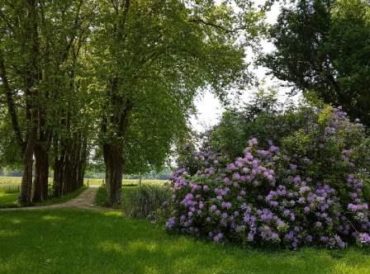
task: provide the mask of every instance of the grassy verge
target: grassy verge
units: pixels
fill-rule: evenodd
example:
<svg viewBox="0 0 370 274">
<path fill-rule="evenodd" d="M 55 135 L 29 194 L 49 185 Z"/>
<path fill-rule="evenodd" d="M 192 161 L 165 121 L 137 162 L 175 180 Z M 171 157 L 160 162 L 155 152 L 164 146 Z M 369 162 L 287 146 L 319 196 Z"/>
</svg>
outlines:
<svg viewBox="0 0 370 274">
<path fill-rule="evenodd" d="M 97 193 L 95 199 L 95 203 L 97 206 L 104 207 L 106 206 L 107 194 L 106 190 L 104 186 L 102 186 L 98 188 Z"/>
<path fill-rule="evenodd" d="M 246 274 L 250 273 L 259 274 L 287 274 L 338 273 L 365 274 L 370 273 L 370 249 L 363 249 L 351 248 L 344 250 L 332 250 L 309 248 L 303 248 L 298 251 L 278 250 L 272 251 L 253 249 L 243 249 L 231 246 L 224 246 L 197 240 L 190 237 L 168 234 L 160 226 L 151 225 L 148 221 L 124 218 L 116 212 L 93 212 L 78 210 L 56 209 L 30 212 L 1 212 L 0 217 L 0 273 L 118 273 L 153 274 L 157 273 L 166 274 L 182 273 L 201 274 L 215 273 L 236 274 Z"/>
<path fill-rule="evenodd" d="M 0 189 L 0 208 L 10 208 L 19 207 L 17 200 L 19 195 L 18 191 L 13 192 L 11 191 L 5 191 Z M 54 204 L 63 203 L 76 197 L 83 191 L 88 187 L 83 187 L 71 193 L 65 195 L 61 197 L 55 197 L 45 201 L 37 203 L 34 203 L 33 206 L 45 206 Z"/>
<path fill-rule="evenodd" d="M 0 191 L 0 208 L 5 208 L 16 207 L 18 206 L 17 201 L 18 196 L 19 196 L 18 192 L 16 193 L 11 193 L 3 191 Z"/>
<path fill-rule="evenodd" d="M 123 206 L 125 206 L 126 201 L 129 201 L 132 196 L 138 188 L 140 186 L 138 180 L 125 180 L 127 179 L 123 180 L 122 191 L 122 196 Z M 98 190 L 95 203 L 99 206 L 106 206 L 106 203 L 105 205 L 107 194 L 104 186 L 100 186 Z M 142 184 L 143 186 L 148 185 L 160 186 L 164 185 L 164 184 L 169 181 L 163 180 L 142 180 Z"/>
</svg>

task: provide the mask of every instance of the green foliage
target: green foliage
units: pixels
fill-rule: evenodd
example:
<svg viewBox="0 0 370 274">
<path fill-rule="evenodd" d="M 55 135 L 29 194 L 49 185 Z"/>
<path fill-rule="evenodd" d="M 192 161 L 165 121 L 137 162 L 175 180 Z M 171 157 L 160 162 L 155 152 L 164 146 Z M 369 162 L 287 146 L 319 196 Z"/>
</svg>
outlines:
<svg viewBox="0 0 370 274">
<path fill-rule="evenodd" d="M 153 221 L 164 221 L 168 215 L 166 217 L 165 214 L 166 208 L 168 208 L 171 195 L 170 188 L 166 185 L 162 186 L 156 185 L 143 185 L 138 187 L 131 190 L 126 189 L 129 193 L 126 194 L 123 199 L 123 209 L 126 215 L 130 217 L 139 218 L 147 218 Z"/>
<path fill-rule="evenodd" d="M 365 184 L 368 177 L 368 171 L 370 167 L 368 160 L 370 150 L 368 146 L 369 140 L 366 134 L 364 126 L 358 123 L 352 123 L 346 118 L 346 114 L 340 110 L 328 106 L 317 114 L 317 118 L 310 123 L 305 127 L 293 132 L 281 141 L 282 148 L 296 164 L 303 166 L 307 176 L 317 181 L 326 183 L 333 187 L 338 191 L 341 198 L 346 201 L 348 198 L 348 184 L 345 179 L 349 174 L 353 174 L 363 179 Z"/>
<path fill-rule="evenodd" d="M 351 166 L 356 167 L 357 176 L 368 178 L 360 172 L 370 169 L 370 140 L 367 136 L 365 128 L 361 124 L 351 122 L 341 110 L 326 105 L 321 109 L 306 103 L 296 107 L 289 107 L 283 111 L 274 101 L 270 101 L 267 105 L 267 110 L 259 112 L 243 111 L 235 111 L 227 113 L 216 127 L 210 132 L 208 141 L 212 150 L 219 152 L 230 161 L 241 155 L 248 139 L 256 137 L 262 145 L 266 145 L 270 142 L 282 148 L 289 157 L 289 161 L 295 161 L 305 166 L 306 175 L 320 182 L 331 182 L 331 186 L 337 186 L 341 193 L 347 192 L 344 181 L 345 175 L 351 173 Z M 351 154 L 350 164 L 342 160 L 346 151 Z M 255 107 L 259 109 L 257 104 L 246 105 L 246 110 Z M 368 186 L 365 186 L 365 197 L 367 192 Z M 262 96 L 259 100 L 268 100 Z M 245 113 L 256 113 L 250 116 Z"/>
<path fill-rule="evenodd" d="M 106 204 L 107 200 L 107 193 L 105 185 L 103 185 L 98 188 L 95 199 L 95 204 L 98 206 L 104 207 L 108 205 Z"/>
<path fill-rule="evenodd" d="M 263 246 L 277 245 L 294 248 L 307 245 L 320 245 L 343 248 L 354 242 L 363 246 L 370 245 L 370 228 L 367 191 L 370 168 L 368 162 L 370 150 L 368 146 L 370 140 L 366 134 L 364 125 L 351 122 L 345 113 L 339 108 L 328 106 L 322 109 L 309 108 L 289 113 L 290 117 L 296 117 L 300 122 L 294 128 L 283 112 L 270 116 L 283 119 L 271 128 L 271 120 L 266 120 L 264 125 L 270 129 L 269 136 L 280 136 L 267 146 L 254 138 L 250 139 L 242 154 L 231 161 L 225 161 L 220 153 L 215 153 L 207 147 L 201 149 L 194 156 L 198 164 L 196 172 L 192 171 L 186 166 L 181 166 L 171 177 L 173 211 L 165 226 L 170 230 L 189 234 L 199 237 L 207 237 L 216 242 L 233 242 Z M 254 125 L 254 121 L 244 121 Z M 248 128 L 242 123 L 241 127 Z M 282 127 L 286 132 L 281 132 Z"/>
<path fill-rule="evenodd" d="M 1 134 L 0 139 L 0 166 L 17 167 L 20 163 L 20 149 L 17 143 L 14 141 L 15 137 L 11 127 L 10 121 L 6 110 L 1 101 L 2 97 L 3 98 L 1 90 L 1 85 L 0 88 L 0 130 Z"/>
<path fill-rule="evenodd" d="M 238 156 L 241 156 L 243 150 L 247 144 L 247 140 L 256 137 L 261 142 L 267 145 L 270 141 L 279 146 L 282 137 L 289 135 L 291 131 L 301 128 L 309 120 L 313 119 L 313 108 L 308 107 L 304 102 L 298 106 L 289 105 L 284 109 L 277 101 L 276 94 L 260 91 L 252 101 L 239 110 L 235 109 L 231 109 L 225 112 L 219 124 L 213 128 L 209 134 L 209 144 L 212 150 L 220 152 L 230 160 L 232 160 Z"/>
<path fill-rule="evenodd" d="M 116 159 L 124 158 L 124 172 L 138 174 L 161 169 L 174 144 L 188 133 L 187 119 L 193 110 L 193 99 L 204 88 L 209 88 L 225 101 L 228 86 L 242 85 L 250 78 L 246 70 L 244 46 L 254 46 L 258 33 L 264 29 L 262 22 L 264 10 L 255 8 L 246 1 L 227 1 L 216 3 L 212 1 L 150 0 L 127 0 L 108 1 L 104 0 L 28 1 L 2 1 L 0 28 L 0 62 L 1 66 L 0 103 L 6 102 L 9 110 L 0 112 L 0 129 L 5 132 L 0 139 L 0 159 L 6 164 L 19 163 L 26 143 L 32 137 L 37 145 L 47 152 L 50 162 L 62 165 L 62 159 L 71 157 L 71 151 L 81 151 L 81 161 L 94 144 L 98 156 L 104 155 L 102 144 L 115 145 L 119 155 Z M 17 139 L 17 145 L 10 144 L 11 139 Z"/>
<path fill-rule="evenodd" d="M 343 106 L 344 110 L 354 119 L 359 117 L 366 126 L 370 124 L 369 114 L 370 102 L 369 91 L 370 71 L 369 67 L 370 53 L 369 43 L 370 35 L 370 6 L 368 1 L 358 0 L 315 0 L 311 1 L 297 0 L 294 4 L 282 10 L 277 23 L 271 29 L 271 37 L 276 47 L 276 51 L 264 57 L 264 64 L 268 66 L 277 78 L 292 83 L 295 87 L 304 91 L 316 92 L 326 103 Z"/>
<path fill-rule="evenodd" d="M 370 202 L 370 180 L 365 180 L 364 183 L 364 194 L 365 198 L 369 204 Z"/>
<path fill-rule="evenodd" d="M 123 202 L 122 206 L 123 208 L 127 207 L 131 207 L 130 202 L 131 204 L 131 197 L 133 193 L 135 193 L 140 186 L 159 188 L 165 186 L 167 182 L 166 180 L 159 180 L 145 179 L 141 180 L 141 185 L 139 179 L 124 179 L 122 182 L 122 198 Z M 95 204 L 102 207 L 107 207 L 106 199 L 107 201 L 107 195 L 106 186 L 101 184 L 103 180 L 95 179 L 88 179 L 86 180 L 91 185 L 99 186 L 95 200 Z M 124 210 L 126 213 L 128 211 Z"/>
<path fill-rule="evenodd" d="M 7 190 L 4 191 L 0 190 L 0 208 L 11 208 L 16 207 L 18 206 L 17 199 L 19 195 L 17 191 L 17 193 L 12 192 L 8 192 Z"/>
<path fill-rule="evenodd" d="M 193 108 L 193 99 L 202 88 L 210 87 L 221 97 L 225 97 L 227 86 L 243 80 L 245 75 L 244 50 L 238 40 L 243 35 L 253 28 L 253 22 L 261 20 L 260 16 L 249 18 L 249 26 L 242 30 L 240 27 L 249 13 L 255 13 L 254 9 L 246 7 L 238 12 L 225 2 L 219 5 L 209 1 L 126 1 L 111 2 L 107 1 L 98 1 L 99 12 L 94 23 L 96 28 L 92 35 L 91 51 L 93 72 L 97 83 L 90 87 L 101 95 L 101 110 L 103 125 L 99 141 L 104 142 L 122 143 L 126 172 L 131 173 L 143 173 L 153 169 L 160 169 L 169 153 L 172 145 L 185 136 L 188 130 L 186 121 Z M 252 37 L 247 41 L 253 43 Z"/>
<path fill-rule="evenodd" d="M 21 164 L 21 160 L 20 155 L 21 155 L 19 146 L 14 142 L 14 134 L 9 124 L 7 118 L 9 117 L 1 117 L 1 114 L 0 117 L 0 130 L 1 134 L 0 141 L 0 165 L 3 166 L 19 168 Z"/>
</svg>

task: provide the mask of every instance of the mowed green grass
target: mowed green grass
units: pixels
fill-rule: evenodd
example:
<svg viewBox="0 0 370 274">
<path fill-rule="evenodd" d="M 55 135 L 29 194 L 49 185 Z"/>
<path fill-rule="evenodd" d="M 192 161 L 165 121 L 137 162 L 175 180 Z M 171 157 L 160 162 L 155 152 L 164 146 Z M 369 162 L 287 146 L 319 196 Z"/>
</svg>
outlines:
<svg viewBox="0 0 370 274">
<path fill-rule="evenodd" d="M 5 206 L 15 206 L 17 203 L 18 193 L 10 193 L 4 192 L 0 190 L 0 209 L 2 205 Z"/>
<path fill-rule="evenodd" d="M 256 249 L 244 249 L 236 247 L 219 245 L 185 236 L 167 234 L 162 227 L 153 225 L 144 220 L 135 220 L 122 217 L 119 212 L 93 212 L 78 210 L 58 210 L 17 212 L 0 212 L 0 273 L 156 273 L 161 274 L 192 273 L 202 273 L 207 274 L 220 273 L 279 273 L 283 274 L 296 273 L 300 274 L 327 273 L 340 273 L 363 274 L 370 273 L 370 253 L 369 249 L 350 248 L 346 250 L 331 250 L 307 248 L 297 251 L 279 250 L 271 251 Z"/>
<path fill-rule="evenodd" d="M 16 177 L 0 177 L 0 208 L 3 207 L 13 207 L 17 205 L 17 199 L 19 195 L 20 185 L 20 178 Z"/>
</svg>

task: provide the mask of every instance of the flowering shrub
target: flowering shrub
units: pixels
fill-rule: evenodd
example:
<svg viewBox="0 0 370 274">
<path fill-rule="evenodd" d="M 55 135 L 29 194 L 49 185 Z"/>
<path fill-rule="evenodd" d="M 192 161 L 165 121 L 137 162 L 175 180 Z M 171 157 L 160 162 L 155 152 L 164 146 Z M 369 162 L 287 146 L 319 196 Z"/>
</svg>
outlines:
<svg viewBox="0 0 370 274">
<path fill-rule="evenodd" d="M 189 175 L 186 168 L 176 170 L 172 177 L 172 186 L 174 210 L 166 225 L 168 229 L 198 236 L 206 236 L 216 242 L 231 241 L 261 245 L 277 245 L 295 248 L 304 245 L 319 245 L 343 248 L 350 242 L 356 242 L 360 245 L 370 245 L 370 235 L 369 206 L 364 197 L 363 186 L 364 179 L 368 178 L 367 170 L 360 158 L 368 156 L 368 151 L 361 151 L 363 142 L 367 141 L 364 129 L 360 123 L 351 123 L 340 109 L 328 108 L 317 114 L 317 119 L 282 140 L 280 148 L 271 143 L 266 149 L 260 147 L 256 138 L 251 138 L 242 156 L 229 163 L 225 163 L 221 155 L 210 152 L 201 151 L 197 156 L 203 163 L 194 175 Z"/>
</svg>

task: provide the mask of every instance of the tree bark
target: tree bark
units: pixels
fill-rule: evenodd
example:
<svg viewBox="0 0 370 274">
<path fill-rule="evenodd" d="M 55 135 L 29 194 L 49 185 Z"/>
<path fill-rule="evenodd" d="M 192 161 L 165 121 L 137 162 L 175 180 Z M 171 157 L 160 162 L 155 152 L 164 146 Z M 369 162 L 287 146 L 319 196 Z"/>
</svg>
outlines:
<svg viewBox="0 0 370 274">
<path fill-rule="evenodd" d="M 73 137 L 66 139 L 61 140 L 58 145 L 58 142 L 53 143 L 56 150 L 56 154 L 54 164 L 54 195 L 58 197 L 76 190 L 83 186 L 83 180 L 86 163 L 87 153 L 87 146 L 83 134 L 75 134 Z"/>
<path fill-rule="evenodd" d="M 49 166 L 48 151 L 41 145 L 37 144 L 36 146 L 35 144 L 35 168 L 34 189 L 32 202 L 38 202 L 46 200 L 48 197 L 48 184 Z"/>
<path fill-rule="evenodd" d="M 64 175 L 63 168 L 64 168 L 63 161 L 59 156 L 56 156 L 54 162 L 54 167 L 53 186 L 53 195 L 56 197 L 61 197 L 63 194 L 63 173 Z"/>
<path fill-rule="evenodd" d="M 23 156 L 23 172 L 21 184 L 21 189 L 19 199 L 19 203 L 24 206 L 30 205 L 31 203 L 32 185 L 32 181 L 33 159 L 34 143 L 34 139 L 30 136 L 27 141 L 26 147 Z"/>
<path fill-rule="evenodd" d="M 108 196 L 107 199 L 108 206 L 117 207 L 121 204 L 122 176 L 123 178 L 123 145 L 119 144 L 108 143 L 103 145 L 103 149 L 105 165 L 106 169 L 106 187 Z"/>
<path fill-rule="evenodd" d="M 29 59 L 27 63 L 27 69 L 23 76 L 24 76 L 24 87 L 26 107 L 25 109 L 26 115 L 25 114 L 27 128 L 26 132 L 25 145 L 23 151 L 23 161 L 24 167 L 21 186 L 21 190 L 19 198 L 20 205 L 29 205 L 32 200 L 32 186 L 33 164 L 33 158 L 37 135 L 36 113 L 35 104 L 38 92 L 36 88 L 39 77 L 38 59 L 39 55 L 38 27 L 37 18 L 37 4 L 35 0 L 28 0 L 25 5 L 28 16 L 24 17 L 26 20 L 25 30 L 29 43 L 26 52 L 29 56 Z"/>
<path fill-rule="evenodd" d="M 21 149 L 22 150 L 26 149 L 25 148 L 25 143 L 23 139 L 18 119 L 17 111 L 16 108 L 13 95 L 12 90 L 9 83 L 7 75 L 2 51 L 0 51 L 0 76 L 2 80 L 2 85 L 4 88 L 6 95 L 8 111 L 9 115 L 10 115 L 12 127 L 16 137 L 17 142 Z"/>
</svg>

